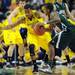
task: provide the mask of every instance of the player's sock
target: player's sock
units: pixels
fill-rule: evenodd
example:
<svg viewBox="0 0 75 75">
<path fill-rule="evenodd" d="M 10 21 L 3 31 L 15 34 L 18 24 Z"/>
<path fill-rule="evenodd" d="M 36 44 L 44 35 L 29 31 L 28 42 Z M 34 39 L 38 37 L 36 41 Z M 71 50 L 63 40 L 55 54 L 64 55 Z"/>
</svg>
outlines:
<svg viewBox="0 0 75 75">
<path fill-rule="evenodd" d="M 38 72 L 38 67 L 36 63 L 36 60 L 33 60 L 33 64 L 34 68 L 33 66 L 33 72 Z"/>
<path fill-rule="evenodd" d="M 66 55 L 67 62 L 70 63 L 70 59 L 69 55 Z"/>
</svg>

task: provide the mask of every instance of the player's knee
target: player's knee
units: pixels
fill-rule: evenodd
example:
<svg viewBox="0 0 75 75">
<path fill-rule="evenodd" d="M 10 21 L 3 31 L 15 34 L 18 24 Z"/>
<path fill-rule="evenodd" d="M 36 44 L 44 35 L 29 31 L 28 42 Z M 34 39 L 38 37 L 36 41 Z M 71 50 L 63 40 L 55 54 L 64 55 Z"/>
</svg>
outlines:
<svg viewBox="0 0 75 75">
<path fill-rule="evenodd" d="M 26 39 L 27 35 L 27 28 L 21 28 L 20 31 L 21 37 L 24 39 Z"/>
<path fill-rule="evenodd" d="M 38 59 L 40 60 L 44 58 L 45 54 L 43 52 L 39 52 L 38 55 Z"/>
<path fill-rule="evenodd" d="M 45 55 L 46 54 L 46 50 L 40 47 L 41 52 L 45 53 L 43 54 Z"/>
<path fill-rule="evenodd" d="M 43 60 L 46 55 L 46 50 L 40 47 L 41 52 L 38 53 L 38 57 L 40 58 L 37 58 Z"/>
</svg>

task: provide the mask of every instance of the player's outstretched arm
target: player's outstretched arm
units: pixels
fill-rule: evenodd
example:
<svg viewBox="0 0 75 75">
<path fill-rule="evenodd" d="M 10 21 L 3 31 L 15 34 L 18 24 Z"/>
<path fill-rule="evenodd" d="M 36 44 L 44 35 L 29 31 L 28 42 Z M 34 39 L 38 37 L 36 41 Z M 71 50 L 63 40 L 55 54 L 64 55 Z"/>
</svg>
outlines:
<svg viewBox="0 0 75 75">
<path fill-rule="evenodd" d="M 8 25 L 4 27 L 0 27 L 0 30 L 6 30 L 14 28 L 16 26 L 17 26 L 25 20 L 25 17 L 22 17 L 18 19 L 15 23 Z"/>
</svg>

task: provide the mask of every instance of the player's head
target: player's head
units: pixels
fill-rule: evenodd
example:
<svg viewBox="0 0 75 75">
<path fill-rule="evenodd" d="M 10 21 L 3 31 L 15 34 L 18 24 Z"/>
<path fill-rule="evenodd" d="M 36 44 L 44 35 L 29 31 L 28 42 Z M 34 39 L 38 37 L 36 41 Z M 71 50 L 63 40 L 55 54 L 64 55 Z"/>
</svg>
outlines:
<svg viewBox="0 0 75 75">
<path fill-rule="evenodd" d="M 17 3 L 19 6 L 24 7 L 26 3 L 25 0 L 18 0 Z"/>
<path fill-rule="evenodd" d="M 29 4 L 26 4 L 24 8 L 25 10 L 26 16 L 30 19 L 34 18 L 33 17 L 33 14 L 32 9 L 33 11 L 33 6 Z"/>
<path fill-rule="evenodd" d="M 53 10 L 53 4 L 52 3 L 49 3 L 45 4 L 46 11 L 45 12 L 50 14 Z"/>
</svg>

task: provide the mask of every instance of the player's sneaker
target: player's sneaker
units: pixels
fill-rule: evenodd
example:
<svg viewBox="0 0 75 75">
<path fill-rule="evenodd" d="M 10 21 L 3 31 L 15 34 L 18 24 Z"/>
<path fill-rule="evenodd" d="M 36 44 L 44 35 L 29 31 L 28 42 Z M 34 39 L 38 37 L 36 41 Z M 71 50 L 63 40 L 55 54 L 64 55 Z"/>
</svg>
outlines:
<svg viewBox="0 0 75 75">
<path fill-rule="evenodd" d="M 39 66 L 39 71 L 47 73 L 52 73 L 51 67 L 47 64 L 42 65 L 40 68 Z"/>
<path fill-rule="evenodd" d="M 13 67 L 8 61 L 6 64 L 6 67 L 11 68 Z"/>
</svg>

